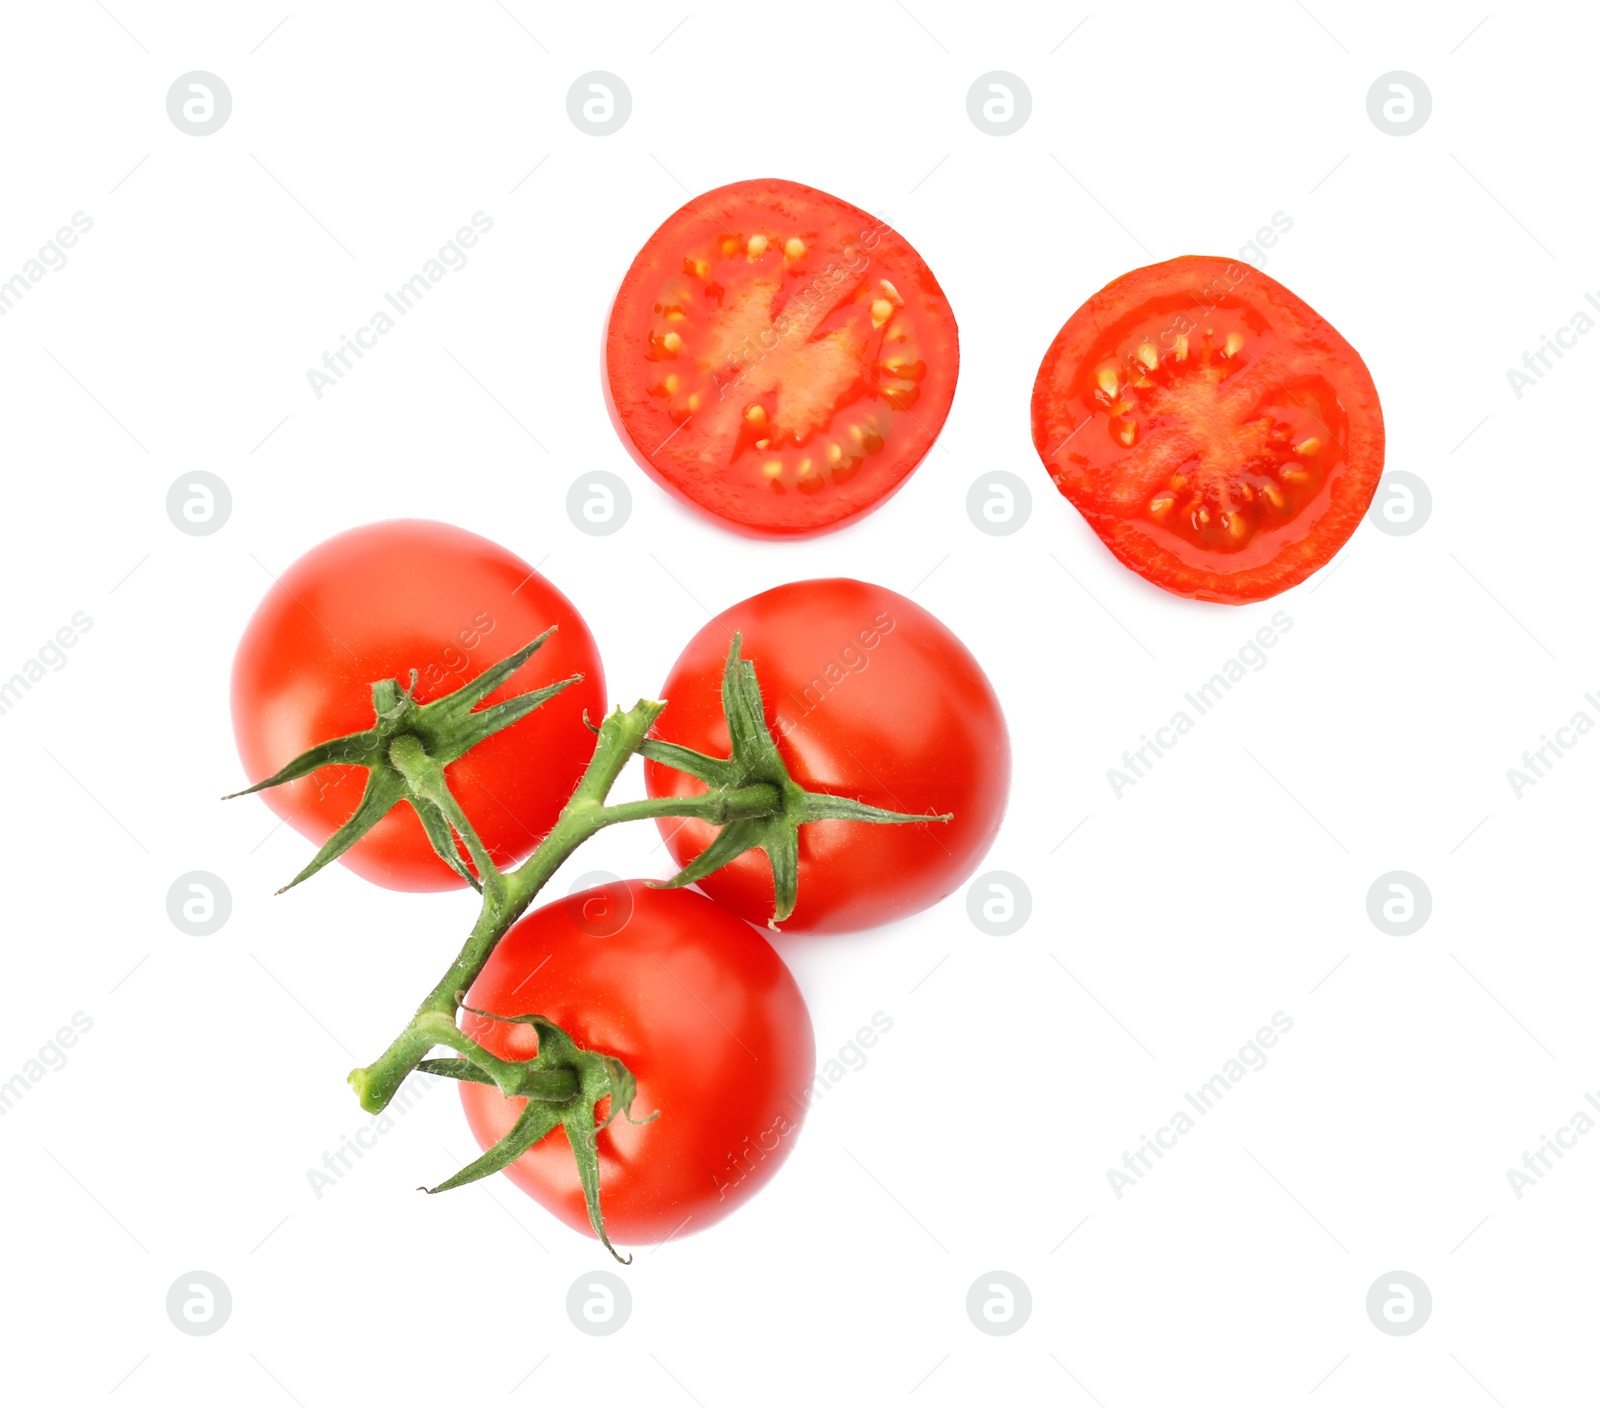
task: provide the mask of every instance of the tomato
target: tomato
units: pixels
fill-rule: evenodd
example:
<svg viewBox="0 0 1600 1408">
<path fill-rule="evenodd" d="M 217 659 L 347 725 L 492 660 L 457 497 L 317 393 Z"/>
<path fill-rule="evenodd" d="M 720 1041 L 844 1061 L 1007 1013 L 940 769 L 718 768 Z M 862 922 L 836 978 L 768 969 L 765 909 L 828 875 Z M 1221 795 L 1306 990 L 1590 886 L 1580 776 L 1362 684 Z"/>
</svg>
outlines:
<svg viewBox="0 0 1600 1408">
<path fill-rule="evenodd" d="M 498 864 L 510 864 L 528 854 L 554 823 L 592 753 L 593 736 L 581 721 L 584 710 L 599 719 L 606 699 L 600 658 L 588 628 L 569 600 L 520 558 L 484 538 L 444 523 L 393 519 L 352 529 L 322 543 L 295 561 L 278 578 L 248 624 L 235 656 L 231 692 L 235 737 L 244 768 L 253 781 L 266 777 L 312 746 L 373 726 L 372 682 L 393 678 L 405 689 L 411 669 L 419 671 L 415 698 L 423 703 L 451 692 L 555 625 L 557 632 L 479 708 L 581 672 L 584 678 L 447 767 L 446 780 Z M 398 890 L 442 890 L 466 883 L 434 853 L 414 811 L 398 804 L 340 859 L 353 870 L 373 882 Z M 362 767 L 331 766 L 260 794 L 272 810 L 319 846 L 353 813 L 369 776 Z"/>
<path fill-rule="evenodd" d="M 895 491 L 927 453 L 945 421 L 954 393 L 959 361 L 957 326 L 948 301 L 928 267 L 902 236 L 866 212 L 813 188 L 782 180 L 751 180 L 718 188 L 688 203 L 657 230 L 631 264 L 612 307 L 606 335 L 606 395 L 619 435 L 639 463 L 666 488 L 739 531 L 759 535 L 804 535 L 834 528 L 869 511 Z"/>
<path fill-rule="evenodd" d="M 767 723 L 793 779 L 808 790 L 844 795 L 898 813 L 954 814 L 949 822 L 881 825 L 831 820 L 804 825 L 799 832 L 798 904 L 784 930 L 859 930 L 913 914 L 949 894 L 972 873 L 999 830 L 1011 776 L 1009 740 L 999 702 L 977 661 L 951 632 L 923 608 L 885 588 L 843 578 L 785 584 L 727 609 L 701 630 L 681 654 L 662 689 L 667 705 L 656 726 L 657 737 L 723 758 L 731 741 L 719 698 L 723 666 L 733 634 L 741 632 L 743 657 L 753 661 L 765 703 Z M 749 853 L 698 882 L 715 901 L 756 923 L 773 913 L 772 871 L 764 854 Z M 680 867 L 704 849 L 715 833 L 707 823 L 666 818 L 657 824 Z M 649 761 L 645 780 L 651 796 L 694 795 L 705 785 L 682 772 Z"/>
<path fill-rule="evenodd" d="M 637 1125 L 619 1117 L 599 1132 L 600 1202 L 608 1236 L 616 1243 L 652 1243 L 701 1230 L 720 1220 L 766 1184 L 791 1152 L 803 1121 L 814 1074 L 814 1040 L 805 1001 L 784 962 L 757 931 L 691 890 L 654 890 L 639 882 L 618 881 L 545 906 L 522 919 L 503 939 L 467 995 L 466 1007 L 503 1016 L 545 1015 L 579 1045 L 620 1058 L 638 1082 L 633 1118 L 659 1117 Z M 559 1127 L 504 1170 L 521 1189 L 576 1230 L 592 1233 L 566 1132 Z M 487 1150 L 509 1130 L 526 1101 L 506 1098 L 491 1086 L 462 1081 L 461 1098 L 475 1139 Z M 529 1059 L 538 1052 L 532 1026 L 493 1021 L 469 1011 L 462 1014 L 462 1031 L 503 1059 Z"/>
<path fill-rule="evenodd" d="M 1131 271 L 1097 293 L 1067 321 L 1044 356 L 1032 394 L 1033 443 L 1058 487 L 1122 563 L 1169 592 L 1211 601 L 1239 603 L 1271 597 L 1324 566 L 1357 528 L 1376 490 L 1384 462 L 1384 428 L 1377 392 L 1361 357 L 1327 321 L 1282 285 L 1245 264 L 1191 256 Z"/>
</svg>

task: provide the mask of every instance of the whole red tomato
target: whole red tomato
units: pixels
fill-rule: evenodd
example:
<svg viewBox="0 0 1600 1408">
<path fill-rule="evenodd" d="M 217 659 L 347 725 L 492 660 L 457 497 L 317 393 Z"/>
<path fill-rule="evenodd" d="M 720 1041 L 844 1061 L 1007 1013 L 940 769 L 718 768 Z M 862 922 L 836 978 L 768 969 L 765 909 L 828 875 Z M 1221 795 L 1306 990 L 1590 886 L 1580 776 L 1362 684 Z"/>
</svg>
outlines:
<svg viewBox="0 0 1600 1408">
<path fill-rule="evenodd" d="M 792 778 L 808 790 L 840 794 L 898 813 L 954 814 L 949 822 L 885 825 L 829 820 L 800 829 L 798 903 L 784 930 L 842 931 L 863 929 L 916 913 L 952 892 L 971 874 L 997 834 L 1010 786 L 1010 747 L 1001 707 L 982 669 L 964 645 L 929 612 L 888 589 L 849 579 L 822 579 L 782 585 L 725 610 L 698 633 L 681 654 L 661 691 L 668 704 L 655 730 L 659 738 L 717 756 L 728 756 L 730 740 L 719 696 L 724 663 L 734 632 L 742 633 L 744 657 L 754 662 L 770 729 Z M 765 855 L 751 851 L 698 883 L 716 902 L 754 922 L 763 923 L 774 912 L 771 870 Z M 680 866 L 699 854 L 716 834 L 706 823 L 668 818 L 658 824 Z M 667 766 L 646 763 L 646 784 L 651 796 L 688 796 L 704 791 L 704 783 Z"/>
<path fill-rule="evenodd" d="M 544 906 L 522 919 L 503 939 L 466 997 L 467 1007 L 504 1016 L 543 1014 L 580 1045 L 620 1058 L 638 1081 L 634 1118 L 659 1117 L 636 1125 L 619 1117 L 598 1133 L 601 1208 L 609 1238 L 620 1244 L 652 1243 L 702 1230 L 721 1219 L 764 1186 L 791 1151 L 803 1120 L 814 1073 L 814 1037 L 803 997 L 781 958 L 755 930 L 698 894 L 621 881 Z M 519 1187 L 570 1226 L 593 1236 L 568 1139 L 559 1127 L 504 1170 Z M 502 1097 L 492 1086 L 462 1082 L 460 1095 L 475 1139 L 486 1150 L 510 1129 L 526 1101 Z M 461 1030 L 503 1059 L 528 1059 L 538 1052 L 535 1028 L 462 1013 Z"/>
<path fill-rule="evenodd" d="M 583 711 L 600 718 L 605 698 L 601 660 L 588 628 L 569 600 L 521 559 L 495 543 L 445 523 L 393 519 L 349 530 L 318 545 L 284 570 L 250 620 L 237 650 L 232 677 L 232 713 L 239 755 L 252 782 L 269 775 L 311 746 L 368 728 L 373 724 L 372 682 L 418 674 L 416 699 L 424 703 L 452 692 L 555 625 L 560 629 L 480 707 L 581 672 L 584 678 L 446 768 L 451 789 L 498 865 L 508 865 L 527 855 L 554 823 L 592 753 L 593 736 L 582 722 Z M 400 804 L 341 857 L 344 864 L 373 882 L 398 890 L 443 890 L 466 883 L 435 855 L 412 808 Z M 368 773 L 354 766 L 331 766 L 260 794 L 270 808 L 318 846 L 350 817 L 360 798 Z"/>
</svg>

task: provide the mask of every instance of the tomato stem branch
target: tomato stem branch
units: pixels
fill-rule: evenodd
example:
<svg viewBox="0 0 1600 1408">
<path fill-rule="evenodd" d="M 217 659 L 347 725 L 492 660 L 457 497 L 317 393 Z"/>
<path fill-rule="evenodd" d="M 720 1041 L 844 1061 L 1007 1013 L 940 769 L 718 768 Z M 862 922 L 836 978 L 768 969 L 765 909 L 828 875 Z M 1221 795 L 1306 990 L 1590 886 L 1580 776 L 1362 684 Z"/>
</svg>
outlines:
<svg viewBox="0 0 1600 1408">
<path fill-rule="evenodd" d="M 636 1079 L 617 1056 L 579 1047 L 562 1028 L 536 1013 L 479 1016 L 535 1028 L 537 1052 L 527 1059 L 506 1059 L 486 1049 L 460 1029 L 457 1015 L 495 949 L 560 867 L 586 841 L 609 825 L 678 816 L 715 827 L 713 841 L 664 885 L 689 885 L 750 851 L 762 851 L 771 865 L 774 899 L 771 926 L 793 914 L 797 895 L 800 829 L 812 823 L 924 824 L 950 817 L 891 812 L 847 797 L 808 791 L 792 779 L 767 725 L 755 667 L 741 655 L 741 636 L 734 634 L 723 670 L 722 701 L 730 737 L 730 757 L 719 758 L 648 736 L 666 704 L 648 699 L 608 714 L 597 729 L 592 757 L 553 827 L 521 865 L 502 872 L 449 787 L 445 769 L 476 744 L 531 712 L 580 678 L 576 676 L 481 709 L 476 707 L 541 647 L 548 631 L 456 691 L 427 705 L 415 702 L 416 671 L 403 694 L 395 679 L 373 683 L 374 727 L 311 748 L 248 791 L 281 785 L 335 762 L 366 767 L 369 778 L 359 806 L 291 884 L 298 883 L 343 854 L 403 800 L 411 806 L 436 854 L 481 893 L 481 910 L 458 955 L 379 1059 L 347 1076 L 364 1110 L 383 1111 L 413 1070 L 491 1084 L 504 1096 L 526 1101 L 512 1128 L 478 1159 L 430 1191 L 444 1191 L 502 1170 L 560 1125 L 575 1157 L 592 1227 L 614 1256 L 601 1213 L 595 1110 L 602 1101 L 631 1122 Z M 607 804 L 611 789 L 636 754 L 703 782 L 703 792 Z M 457 1054 L 447 1059 L 428 1059 L 440 1045 Z"/>
<path fill-rule="evenodd" d="M 422 795 L 439 806 L 463 838 L 485 883 L 480 914 L 459 954 L 415 1012 L 407 1026 L 374 1063 L 350 1072 L 349 1080 L 365 1110 L 376 1114 L 386 1107 L 403 1082 L 436 1044 L 449 1046 L 481 1068 L 506 1095 L 521 1094 L 522 1065 L 497 1059 L 460 1032 L 455 1017 L 466 993 L 499 943 L 566 859 L 588 839 L 607 826 L 638 819 L 679 816 L 720 824 L 780 814 L 784 803 L 779 788 L 766 783 L 714 789 L 688 798 L 655 798 L 606 806 L 606 798 L 628 761 L 639 751 L 664 704 L 642 700 L 628 711 L 614 710 L 601 724 L 591 760 L 555 826 L 523 864 L 508 873 L 498 871 L 443 782 L 443 771 L 413 738 L 397 738 L 389 749 L 395 766 Z"/>
</svg>

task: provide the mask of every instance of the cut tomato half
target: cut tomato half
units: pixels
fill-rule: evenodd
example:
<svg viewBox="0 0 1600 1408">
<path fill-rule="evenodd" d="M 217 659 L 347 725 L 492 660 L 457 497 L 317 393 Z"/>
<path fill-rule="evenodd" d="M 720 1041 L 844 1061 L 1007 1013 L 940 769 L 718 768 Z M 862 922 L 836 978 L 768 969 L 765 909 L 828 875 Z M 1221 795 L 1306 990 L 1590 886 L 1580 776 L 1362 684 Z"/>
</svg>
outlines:
<svg viewBox="0 0 1600 1408">
<path fill-rule="evenodd" d="M 804 535 L 828 530 L 866 513 L 894 492 L 924 457 L 942 427 L 953 397 L 959 362 L 957 327 L 948 302 L 925 262 L 899 234 L 862 210 L 821 191 L 783 180 L 752 180 L 721 187 L 686 204 L 655 232 L 631 265 L 613 304 L 607 328 L 605 381 L 609 407 L 622 439 L 639 463 L 669 490 L 737 530 L 756 535 Z"/>
<path fill-rule="evenodd" d="M 1328 322 L 1288 289 L 1248 265 L 1217 258 L 1189 256 L 1129 272 L 1094 295 L 1066 322 L 1043 359 L 1032 393 L 1032 427 L 1035 446 L 1056 485 L 1121 561 L 1154 584 L 1179 595 L 1232 604 L 1264 599 L 1295 585 L 1327 563 L 1358 526 L 1376 491 L 1384 463 L 1384 428 L 1377 390 L 1359 354 Z"/>
</svg>

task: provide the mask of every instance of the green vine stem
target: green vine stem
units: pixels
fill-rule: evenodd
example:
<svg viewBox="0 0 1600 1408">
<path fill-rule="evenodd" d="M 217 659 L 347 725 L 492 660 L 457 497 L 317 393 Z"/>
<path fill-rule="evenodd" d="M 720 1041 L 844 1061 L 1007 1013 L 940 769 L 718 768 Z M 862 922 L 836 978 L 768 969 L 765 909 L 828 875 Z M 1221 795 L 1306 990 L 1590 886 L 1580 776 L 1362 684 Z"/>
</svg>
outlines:
<svg viewBox="0 0 1600 1408">
<path fill-rule="evenodd" d="M 540 648 L 549 631 L 451 694 L 423 705 L 414 700 L 416 674 L 404 693 L 393 680 L 373 683 L 374 727 L 312 748 L 247 793 L 291 781 L 331 764 L 363 766 L 370 777 L 355 812 L 290 884 L 298 884 L 344 853 L 399 802 L 411 805 L 436 853 L 482 895 L 479 916 L 457 957 L 379 1058 L 347 1076 L 364 1110 L 381 1113 L 414 1070 L 492 1084 L 504 1095 L 528 1102 L 511 1131 L 481 1157 L 430 1192 L 455 1187 L 501 1170 L 560 1124 L 574 1153 L 592 1227 L 615 1256 L 601 1217 L 595 1107 L 608 1096 L 612 1115 L 633 1120 L 634 1077 L 616 1057 L 579 1048 L 562 1029 L 537 1014 L 508 1015 L 494 1020 L 531 1024 L 537 1032 L 537 1054 L 526 1061 L 498 1058 L 460 1030 L 457 1019 L 468 991 L 499 943 L 566 859 L 600 830 L 622 822 L 667 817 L 699 819 L 719 829 L 709 847 L 664 885 L 686 886 L 750 850 L 761 850 L 772 864 L 775 924 L 795 910 L 800 827 L 823 820 L 889 824 L 947 821 L 950 817 L 893 813 L 844 797 L 809 792 L 791 779 L 768 729 L 753 665 L 742 658 L 736 634 L 725 664 L 721 693 L 731 741 L 731 757 L 722 760 L 648 737 L 665 704 L 642 699 L 629 710 L 614 709 L 598 726 L 592 758 L 550 832 L 518 867 L 502 872 L 450 790 L 445 768 L 481 740 L 522 718 L 578 679 L 573 677 L 480 710 L 477 706 Z M 699 795 L 608 803 L 609 792 L 635 754 L 688 773 L 707 785 Z M 441 1045 L 457 1054 L 450 1059 L 428 1059 Z"/>
<path fill-rule="evenodd" d="M 638 751 L 664 705 L 655 701 L 641 701 L 628 711 L 614 710 L 601 725 L 593 758 L 553 829 L 522 865 L 490 884 L 486 875 L 482 910 L 472 932 L 458 956 L 418 1008 L 410 1023 L 374 1063 L 351 1072 L 348 1078 L 364 1109 L 373 1114 L 384 1109 L 405 1079 L 434 1044 L 455 1044 L 442 1032 L 456 1031 L 455 1017 L 462 1000 L 504 934 L 526 910 L 561 864 L 588 839 L 607 826 L 633 820 L 666 816 L 692 817 L 716 824 L 777 814 L 782 803 L 776 788 L 767 783 L 710 791 L 696 798 L 657 798 L 606 806 L 606 797 L 628 760 Z M 514 1081 L 494 1079 L 507 1096 L 523 1093 Z M 463 1051 L 493 1077 L 493 1068 Z"/>
</svg>

